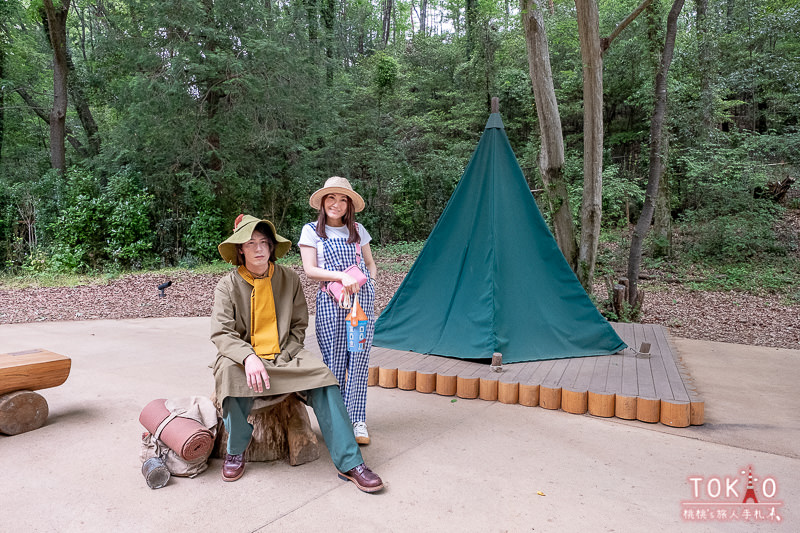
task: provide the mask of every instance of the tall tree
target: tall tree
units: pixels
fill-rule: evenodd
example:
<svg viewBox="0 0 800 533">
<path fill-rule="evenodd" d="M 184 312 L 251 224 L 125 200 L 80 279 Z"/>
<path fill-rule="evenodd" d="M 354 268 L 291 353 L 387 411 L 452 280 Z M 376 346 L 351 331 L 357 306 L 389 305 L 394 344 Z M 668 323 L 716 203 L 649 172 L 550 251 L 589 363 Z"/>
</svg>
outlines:
<svg viewBox="0 0 800 533">
<path fill-rule="evenodd" d="M 663 128 L 667 109 L 667 85 L 668 75 L 674 52 L 677 30 L 677 22 L 685 0 L 674 0 L 672 7 L 668 15 L 665 39 L 660 64 L 655 83 L 655 106 L 651 122 L 649 160 L 649 174 L 644 206 L 633 232 L 628 262 L 629 300 L 629 305 L 635 305 L 638 300 L 638 281 L 640 270 L 643 241 L 651 225 L 660 179 L 664 172 L 666 164 L 666 158 Z"/>
<path fill-rule="evenodd" d="M 581 212 L 581 232 L 576 275 L 587 291 L 591 293 L 600 231 L 602 200 L 603 113 L 603 63 L 599 27 L 599 15 L 596 0 L 575 0 L 583 70 L 584 136 L 584 182 Z"/>
<path fill-rule="evenodd" d="M 383 47 L 384 49 L 388 44 L 389 36 L 391 29 L 391 25 L 393 9 L 393 0 L 382 0 L 382 30 L 381 35 Z"/>
<path fill-rule="evenodd" d="M 2 162 L 2 152 L 4 140 L 4 130 L 5 108 L 5 92 L 4 88 L 0 87 L 0 162 Z M 5 55 L 5 44 L 3 41 L 3 36 L 0 34 L 0 80 L 4 79 Z"/>
<path fill-rule="evenodd" d="M 581 213 L 581 232 L 576 275 L 588 293 L 592 291 L 601 224 L 602 206 L 603 132 L 603 53 L 624 28 L 638 16 L 651 0 L 644 0 L 640 6 L 616 27 L 609 37 L 600 39 L 599 20 L 599 13 L 596 0 L 575 0 L 583 70 L 584 124 L 584 183 Z"/>
<path fill-rule="evenodd" d="M 68 79 L 67 36 L 66 27 L 69 4 L 69 0 L 56 0 L 56 4 L 51 0 L 43 0 L 43 7 L 46 18 L 49 37 L 53 51 L 53 105 L 50 117 L 50 156 L 52 168 L 57 169 L 63 174 L 66 169 L 65 139 L 66 133 L 66 116 L 68 100 Z"/>
<path fill-rule="evenodd" d="M 94 156 L 99 154 L 101 146 L 101 138 L 99 133 L 99 129 L 95 120 L 84 91 L 83 82 L 80 77 L 68 49 L 67 52 L 67 64 L 69 71 L 67 80 L 69 97 L 72 101 L 82 126 L 87 137 L 88 149 L 88 156 Z"/>
<path fill-rule="evenodd" d="M 565 162 L 563 133 L 554 86 L 547 35 L 543 19 L 540 0 L 520 0 L 521 12 L 525 33 L 528 59 L 529 75 L 532 83 L 540 131 L 541 143 L 538 165 L 545 187 L 545 194 L 553 219 L 555 238 L 570 267 L 575 271 L 577 263 L 577 245 L 575 235 L 575 230 L 563 168 Z"/>
<path fill-rule="evenodd" d="M 700 90 L 701 96 L 700 100 L 702 119 L 701 137 L 706 138 L 713 125 L 713 95 L 711 89 L 711 80 L 713 72 L 713 68 L 711 62 L 711 39 L 709 35 L 709 23 L 707 14 L 708 10 L 708 0 L 695 0 L 696 12 L 696 28 L 698 47 L 698 58 L 700 82 Z"/>
</svg>

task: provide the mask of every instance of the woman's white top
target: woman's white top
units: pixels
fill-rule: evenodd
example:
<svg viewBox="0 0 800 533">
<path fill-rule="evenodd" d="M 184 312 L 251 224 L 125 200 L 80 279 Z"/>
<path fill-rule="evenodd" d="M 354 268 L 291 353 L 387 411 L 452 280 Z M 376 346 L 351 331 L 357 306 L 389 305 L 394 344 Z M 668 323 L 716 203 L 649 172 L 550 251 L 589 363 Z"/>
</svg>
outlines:
<svg viewBox="0 0 800 533">
<path fill-rule="evenodd" d="M 311 223 L 304 225 L 298 244 L 300 246 L 307 246 L 315 248 L 317 253 L 317 266 L 324 269 L 325 267 L 322 239 L 311 226 Z M 336 227 L 325 225 L 325 232 L 328 238 L 339 238 L 348 239 L 350 235 L 349 231 L 346 225 Z M 371 237 L 362 224 L 356 223 L 356 227 L 358 231 L 361 241 L 360 243 L 362 247 L 371 242 Z"/>
</svg>

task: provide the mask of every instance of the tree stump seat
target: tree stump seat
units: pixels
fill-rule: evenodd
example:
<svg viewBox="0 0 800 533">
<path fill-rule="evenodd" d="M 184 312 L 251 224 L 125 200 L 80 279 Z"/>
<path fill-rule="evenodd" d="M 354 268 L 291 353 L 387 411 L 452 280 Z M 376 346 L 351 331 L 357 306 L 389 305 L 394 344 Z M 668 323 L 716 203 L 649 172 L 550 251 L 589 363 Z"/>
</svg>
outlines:
<svg viewBox="0 0 800 533">
<path fill-rule="evenodd" d="M 293 392 L 263 406 L 257 400 L 247 422 L 252 424 L 254 428 L 251 442 L 245 454 L 245 461 L 272 461 L 286 458 L 291 466 L 295 466 L 313 461 L 319 458 L 320 454 L 318 439 L 313 431 L 305 405 Z M 228 434 L 221 421 L 214 448 L 213 457 L 223 457 L 226 453 Z M 215 395 L 211 395 L 221 420 L 222 414 L 221 406 Z"/>
<path fill-rule="evenodd" d="M 15 435 L 39 428 L 46 422 L 49 411 L 45 398 L 32 391 L 61 385 L 67 379 L 71 366 L 71 358 L 42 349 L 34 349 L 23 351 L 0 354 L 0 433 Z"/>
</svg>

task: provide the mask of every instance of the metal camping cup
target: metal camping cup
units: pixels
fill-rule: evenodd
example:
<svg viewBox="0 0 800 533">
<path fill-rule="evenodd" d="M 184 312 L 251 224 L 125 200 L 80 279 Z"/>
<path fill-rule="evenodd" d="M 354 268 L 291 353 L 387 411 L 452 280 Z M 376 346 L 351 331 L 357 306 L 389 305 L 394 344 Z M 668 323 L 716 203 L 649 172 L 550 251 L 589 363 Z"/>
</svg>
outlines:
<svg viewBox="0 0 800 533">
<path fill-rule="evenodd" d="M 148 485 L 152 489 L 156 489 L 164 487 L 168 482 L 170 478 L 170 473 L 164 461 L 161 457 L 152 457 L 144 462 L 142 466 L 142 473 Z"/>
</svg>

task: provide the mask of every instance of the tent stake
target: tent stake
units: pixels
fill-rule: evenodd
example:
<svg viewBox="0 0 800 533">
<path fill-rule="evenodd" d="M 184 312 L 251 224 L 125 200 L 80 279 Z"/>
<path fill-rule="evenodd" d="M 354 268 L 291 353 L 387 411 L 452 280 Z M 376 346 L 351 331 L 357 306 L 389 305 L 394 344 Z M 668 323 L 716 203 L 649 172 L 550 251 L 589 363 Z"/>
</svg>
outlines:
<svg viewBox="0 0 800 533">
<path fill-rule="evenodd" d="M 490 367 L 491 370 L 495 372 L 502 372 L 502 354 L 498 352 L 494 352 L 492 357 L 492 361 Z"/>
</svg>

